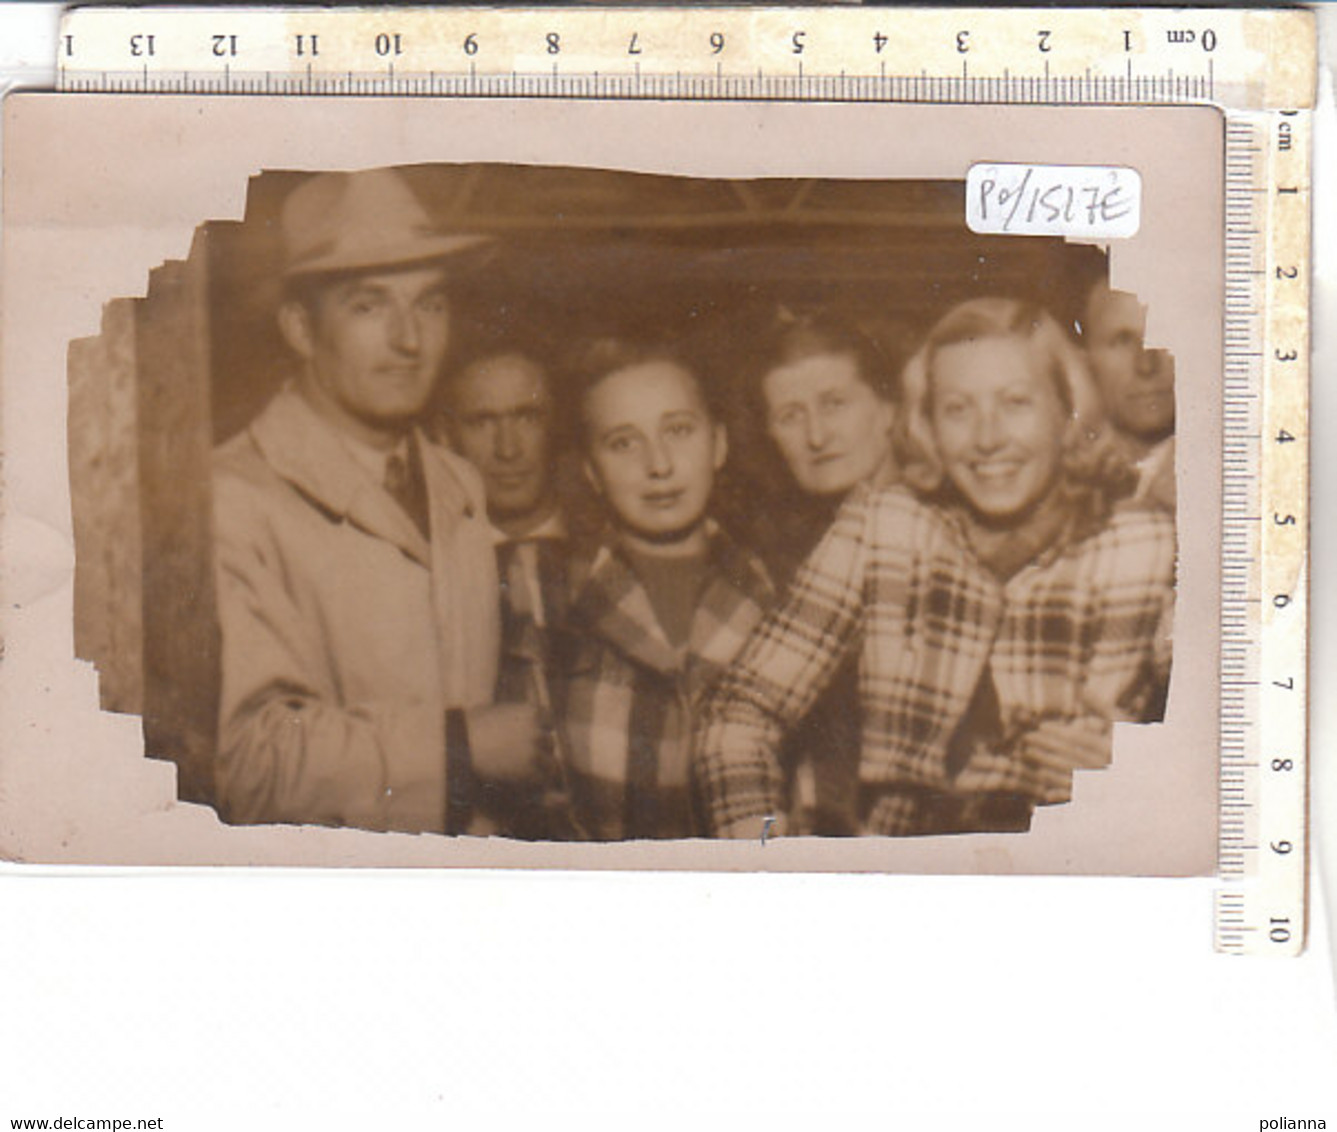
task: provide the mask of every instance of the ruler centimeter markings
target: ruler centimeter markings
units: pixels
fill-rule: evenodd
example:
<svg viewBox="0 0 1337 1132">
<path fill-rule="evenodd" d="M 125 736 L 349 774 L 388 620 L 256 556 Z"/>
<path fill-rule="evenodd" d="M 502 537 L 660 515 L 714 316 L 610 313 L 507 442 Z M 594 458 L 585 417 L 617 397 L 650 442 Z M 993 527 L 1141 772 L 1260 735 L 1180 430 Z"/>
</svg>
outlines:
<svg viewBox="0 0 1337 1132">
<path fill-rule="evenodd" d="M 96 8 L 67 12 L 58 43 L 59 88 L 69 92 L 516 97 L 547 98 L 872 101 L 1084 105 L 1194 104 L 1220 107 L 1225 125 L 1225 254 L 1220 644 L 1219 888 L 1215 904 L 1216 947 L 1227 952 L 1293 955 L 1303 948 L 1307 891 L 1307 625 L 1310 123 L 1315 77 L 1314 26 L 1309 13 L 1290 11 L 1132 9 L 616 8 L 526 9 Z"/>
<path fill-rule="evenodd" d="M 799 8 L 354 9 L 140 8 L 93 7 L 66 14 L 57 48 L 61 89 L 210 93 L 468 94 L 505 96 L 849 99 L 960 102 L 1160 103 L 1213 101 L 1240 108 L 1303 107 L 1311 97 L 1313 62 L 1287 66 L 1275 61 L 1304 55 L 1314 33 L 1307 14 L 1224 10 L 1066 10 Z"/>
<path fill-rule="evenodd" d="M 1221 640 L 1220 888 L 1216 902 L 1216 945 L 1223 951 L 1293 955 L 1303 947 L 1307 868 L 1306 625 L 1307 382 L 1308 118 L 1297 110 L 1228 113 L 1226 126 L 1224 371 Z"/>
</svg>

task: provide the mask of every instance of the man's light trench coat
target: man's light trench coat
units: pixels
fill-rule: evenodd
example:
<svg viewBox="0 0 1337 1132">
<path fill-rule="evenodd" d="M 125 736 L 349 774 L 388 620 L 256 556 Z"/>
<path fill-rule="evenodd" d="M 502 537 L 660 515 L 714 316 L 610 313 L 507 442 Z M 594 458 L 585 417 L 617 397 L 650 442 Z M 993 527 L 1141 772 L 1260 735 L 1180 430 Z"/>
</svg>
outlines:
<svg viewBox="0 0 1337 1132">
<path fill-rule="evenodd" d="M 446 793 L 445 710 L 489 703 L 494 692 L 499 642 L 498 582 L 481 481 L 464 460 L 419 436 L 430 509 L 431 546 L 400 506 L 353 460 L 336 433 L 291 388 L 280 392 L 248 429 L 223 445 L 215 457 L 214 496 L 219 609 L 222 632 L 222 692 L 216 780 L 223 812 L 230 822 L 295 822 L 407 831 L 442 831 Z"/>
</svg>

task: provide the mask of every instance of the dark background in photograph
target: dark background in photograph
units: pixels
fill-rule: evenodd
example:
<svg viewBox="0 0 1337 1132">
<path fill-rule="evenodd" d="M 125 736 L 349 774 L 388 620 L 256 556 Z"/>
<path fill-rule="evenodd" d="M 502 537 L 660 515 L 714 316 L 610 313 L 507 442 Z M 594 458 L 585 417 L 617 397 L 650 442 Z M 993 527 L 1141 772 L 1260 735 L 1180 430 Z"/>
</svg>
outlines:
<svg viewBox="0 0 1337 1132">
<path fill-rule="evenodd" d="M 1106 276 L 1106 259 L 1097 249 L 1052 238 L 979 236 L 965 228 L 963 182 L 787 179 L 712 180 L 557 167 L 431 165 L 404 171 L 442 227 L 494 236 L 491 252 L 454 291 L 450 367 L 488 350 L 520 348 L 548 364 L 556 390 L 561 467 L 556 470 L 577 528 L 596 525 L 598 510 L 572 466 L 573 407 L 563 393 L 566 363 L 588 339 L 610 335 L 670 344 L 698 365 L 731 429 L 731 459 L 716 491 L 715 510 L 731 527 L 745 526 L 757 514 L 781 514 L 797 525 L 830 517 L 797 491 L 766 436 L 756 394 L 760 375 L 755 345 L 780 310 L 832 309 L 853 320 L 881 347 L 892 381 L 924 330 L 952 305 L 972 296 L 997 294 L 1034 300 L 1071 327 L 1090 282 Z M 283 198 L 307 174 L 267 173 L 252 180 L 245 223 L 209 225 L 214 439 L 221 442 L 249 422 L 292 368 L 275 323 L 278 220 Z M 756 541 L 788 542 L 788 531 L 743 530 Z"/>
</svg>

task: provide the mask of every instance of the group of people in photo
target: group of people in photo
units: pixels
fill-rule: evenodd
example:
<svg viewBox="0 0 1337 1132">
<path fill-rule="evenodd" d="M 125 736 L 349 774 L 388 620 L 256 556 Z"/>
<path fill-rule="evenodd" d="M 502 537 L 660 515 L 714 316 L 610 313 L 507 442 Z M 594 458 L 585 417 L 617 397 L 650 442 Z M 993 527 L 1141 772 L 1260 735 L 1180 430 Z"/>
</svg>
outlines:
<svg viewBox="0 0 1337 1132">
<path fill-rule="evenodd" d="M 292 379 L 215 456 L 213 495 L 222 681 L 215 777 L 219 809 L 228 822 L 321 824 L 380 830 L 594 841 L 795 835 L 918 835 L 1029 830 L 1036 808 L 1071 800 L 1075 772 L 1109 764 L 1114 722 L 1161 720 L 1168 694 L 1176 560 L 1173 359 L 1145 343 L 1145 310 L 1135 297 L 1098 282 L 1075 329 L 1024 298 L 985 294 L 953 304 L 895 355 L 837 305 L 778 305 L 744 372 L 721 375 L 671 335 L 582 334 L 557 355 L 501 335 L 460 355 L 457 298 L 488 241 L 439 229 L 398 172 L 316 173 L 289 193 L 280 216 L 283 296 L 276 317 L 294 362 Z M 797 504 L 790 512 L 718 504 L 736 436 L 720 397 L 726 381 L 773 450 Z"/>
</svg>

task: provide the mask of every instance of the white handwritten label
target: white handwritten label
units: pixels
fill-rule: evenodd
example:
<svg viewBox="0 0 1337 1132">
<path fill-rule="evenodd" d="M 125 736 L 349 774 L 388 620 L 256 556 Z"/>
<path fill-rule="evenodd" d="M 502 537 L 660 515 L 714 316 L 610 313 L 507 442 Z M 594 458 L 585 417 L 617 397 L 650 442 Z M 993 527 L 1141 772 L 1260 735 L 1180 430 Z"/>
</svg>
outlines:
<svg viewBox="0 0 1337 1132">
<path fill-rule="evenodd" d="M 1140 228 L 1141 177 L 1134 169 L 1123 167 L 1040 165 L 1004 163 L 981 163 L 971 166 L 967 174 L 966 217 L 969 228 L 979 234 L 1010 234 L 1097 238 L 1124 238 L 1134 236 Z"/>
</svg>

